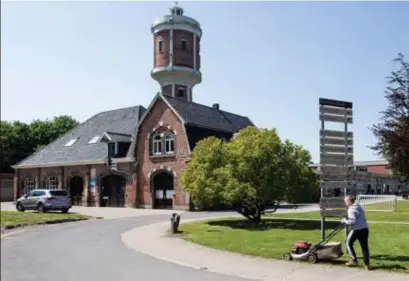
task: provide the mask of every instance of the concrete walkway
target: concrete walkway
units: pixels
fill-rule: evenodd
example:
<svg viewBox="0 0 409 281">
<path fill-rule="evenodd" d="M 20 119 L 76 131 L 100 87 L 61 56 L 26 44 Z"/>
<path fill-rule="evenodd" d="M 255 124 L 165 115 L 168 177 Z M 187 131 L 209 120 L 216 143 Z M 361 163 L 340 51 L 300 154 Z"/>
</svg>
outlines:
<svg viewBox="0 0 409 281">
<path fill-rule="evenodd" d="M 297 262 L 290 262 L 245 256 L 229 252 L 212 249 L 188 242 L 167 233 L 170 225 L 169 222 L 163 223 L 164 222 L 135 228 L 123 234 L 122 239 L 126 246 L 137 251 L 156 258 L 177 264 L 201 270 L 206 270 L 211 272 L 258 280 L 287 281 L 344 281 L 349 280 L 372 281 L 408 281 L 408 275 L 375 271 L 365 271 L 361 269 L 351 268 L 327 265 L 311 265 L 307 263 Z M 184 223 L 197 220 L 183 220 Z"/>
</svg>

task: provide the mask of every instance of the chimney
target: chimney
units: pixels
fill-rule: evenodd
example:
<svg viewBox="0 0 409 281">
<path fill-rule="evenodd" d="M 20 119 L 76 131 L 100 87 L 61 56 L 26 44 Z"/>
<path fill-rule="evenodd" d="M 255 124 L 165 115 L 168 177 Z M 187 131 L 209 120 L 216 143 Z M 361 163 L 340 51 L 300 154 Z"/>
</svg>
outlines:
<svg viewBox="0 0 409 281">
<path fill-rule="evenodd" d="M 219 110 L 219 106 L 220 107 L 218 103 L 216 103 L 212 105 L 212 107 L 218 110 Z"/>
</svg>

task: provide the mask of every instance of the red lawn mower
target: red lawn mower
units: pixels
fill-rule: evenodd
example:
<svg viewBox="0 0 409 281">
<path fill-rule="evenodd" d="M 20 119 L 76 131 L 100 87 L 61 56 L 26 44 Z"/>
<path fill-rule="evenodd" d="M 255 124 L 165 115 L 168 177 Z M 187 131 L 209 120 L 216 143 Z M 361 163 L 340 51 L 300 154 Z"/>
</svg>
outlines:
<svg viewBox="0 0 409 281">
<path fill-rule="evenodd" d="M 329 242 L 332 238 L 336 236 L 345 226 L 342 224 L 332 231 L 325 239 L 314 245 L 306 241 L 299 241 L 293 245 L 291 252 L 284 253 L 284 259 L 288 261 L 295 260 L 300 260 L 307 261 L 311 263 L 316 263 L 322 260 L 330 260 L 339 258 L 343 255 L 342 246 L 341 242 Z"/>
</svg>

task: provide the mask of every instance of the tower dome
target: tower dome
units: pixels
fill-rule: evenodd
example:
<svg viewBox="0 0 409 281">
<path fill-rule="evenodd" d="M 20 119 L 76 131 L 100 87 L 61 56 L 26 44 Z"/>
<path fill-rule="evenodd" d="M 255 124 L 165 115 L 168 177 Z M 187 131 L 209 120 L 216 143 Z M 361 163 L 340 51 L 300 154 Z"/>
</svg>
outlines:
<svg viewBox="0 0 409 281">
<path fill-rule="evenodd" d="M 160 84 L 162 93 L 166 95 L 187 100 L 192 102 L 192 90 L 195 85 L 201 83 L 202 78 L 200 70 L 200 40 L 202 35 L 202 31 L 199 22 L 189 17 L 185 16 L 182 8 L 176 5 L 170 9 L 170 14 L 160 17 L 153 22 L 151 29 L 154 39 L 154 66 L 150 76 Z"/>
</svg>

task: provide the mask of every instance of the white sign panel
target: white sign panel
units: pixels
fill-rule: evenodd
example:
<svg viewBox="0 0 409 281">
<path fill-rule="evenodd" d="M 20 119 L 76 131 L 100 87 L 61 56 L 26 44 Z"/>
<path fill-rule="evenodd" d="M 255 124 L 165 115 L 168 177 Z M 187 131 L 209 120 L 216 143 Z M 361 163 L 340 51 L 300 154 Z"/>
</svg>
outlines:
<svg viewBox="0 0 409 281">
<path fill-rule="evenodd" d="M 354 172 L 354 167 L 352 166 L 323 166 L 321 167 L 321 171 L 322 173 L 341 174 L 348 173 L 350 174 Z"/>
<path fill-rule="evenodd" d="M 331 115 L 326 115 L 320 114 L 320 120 L 323 121 L 334 122 L 341 123 L 345 123 L 352 124 L 353 122 L 353 118 L 351 117 L 347 117 Z"/>
<path fill-rule="evenodd" d="M 334 139 L 328 138 L 320 138 L 320 144 L 323 145 L 336 145 L 351 146 L 353 145 L 353 141 L 352 139 L 348 139 L 346 142 L 345 139 L 338 139 L 332 138 Z"/>
<path fill-rule="evenodd" d="M 324 153 L 343 153 L 352 154 L 353 152 L 353 147 L 337 146 L 321 146 L 320 149 L 321 152 Z"/>
<path fill-rule="evenodd" d="M 353 137 L 353 132 L 349 132 L 330 130 L 320 130 L 320 136 L 326 138 L 339 138 L 346 139 L 344 138 L 352 139 Z"/>
<path fill-rule="evenodd" d="M 352 117 L 352 109 L 332 107 L 322 106 L 320 106 L 320 114 L 324 114 L 344 116 Z"/>
<path fill-rule="evenodd" d="M 325 181 L 347 181 L 352 179 L 353 177 L 353 175 L 349 175 L 344 173 L 345 174 L 323 174 L 321 175 L 321 179 Z"/>
<path fill-rule="evenodd" d="M 321 153 L 320 159 L 321 164 L 328 164 L 341 165 L 345 165 L 350 166 L 348 165 L 353 165 L 353 156 L 351 155 L 346 156 L 342 154 L 325 154 Z"/>
<path fill-rule="evenodd" d="M 331 182 L 322 182 L 320 186 L 321 188 L 326 189 L 334 189 L 339 188 L 344 189 L 342 188 L 348 187 L 348 183 L 344 181 L 337 182 L 333 181 Z"/>
</svg>

